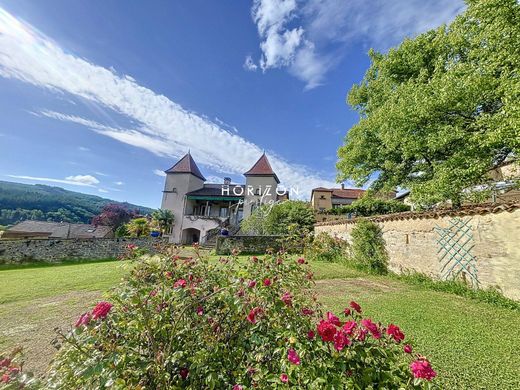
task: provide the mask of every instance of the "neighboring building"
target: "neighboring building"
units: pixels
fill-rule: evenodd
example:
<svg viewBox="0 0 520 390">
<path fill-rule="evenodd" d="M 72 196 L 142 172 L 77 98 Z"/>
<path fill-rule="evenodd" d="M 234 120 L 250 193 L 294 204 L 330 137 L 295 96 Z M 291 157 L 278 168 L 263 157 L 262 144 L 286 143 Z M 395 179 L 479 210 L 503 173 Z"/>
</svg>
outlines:
<svg viewBox="0 0 520 390">
<path fill-rule="evenodd" d="M 341 188 L 328 188 L 320 187 L 312 189 L 311 198 L 311 203 L 315 211 L 319 212 L 323 212 L 330 209 L 339 207 L 353 203 L 357 199 L 361 198 L 366 191 L 361 189 L 349 189 L 344 187 L 344 184 L 341 184 Z"/>
<path fill-rule="evenodd" d="M 224 183 L 205 183 L 206 180 L 189 152 L 169 169 L 165 171 L 166 177 L 161 208 L 171 210 L 175 218 L 174 223 L 167 235 L 171 242 L 187 244 L 198 242 L 203 243 L 207 240 L 208 234 L 222 227 L 237 227 L 242 219 L 248 216 L 261 204 L 288 199 L 287 193 L 277 190 L 280 182 L 264 153 L 248 172 L 244 173 L 246 185 L 238 184 L 231 184 L 230 178 L 224 178 Z"/>
<path fill-rule="evenodd" d="M 79 224 L 59 222 L 50 222 L 26 220 L 15 225 L 3 233 L 2 238 L 18 238 L 22 239 L 37 238 L 57 238 L 66 239 L 89 238 L 110 238 L 114 237 L 112 229 L 107 226 L 98 226 L 87 224 Z"/>
</svg>

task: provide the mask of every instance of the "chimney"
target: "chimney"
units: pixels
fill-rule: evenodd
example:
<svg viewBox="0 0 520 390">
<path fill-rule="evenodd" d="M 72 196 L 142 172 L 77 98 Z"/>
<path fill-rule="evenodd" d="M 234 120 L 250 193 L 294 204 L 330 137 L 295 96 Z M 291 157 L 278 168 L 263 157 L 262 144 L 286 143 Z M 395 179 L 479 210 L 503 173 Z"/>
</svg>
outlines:
<svg viewBox="0 0 520 390">
<path fill-rule="evenodd" d="M 344 190 L 345 188 L 345 187 L 344 183 L 341 183 L 341 189 Z"/>
<path fill-rule="evenodd" d="M 227 177 L 224 177 L 224 185 L 230 185 L 231 183 L 231 178 Z"/>
</svg>

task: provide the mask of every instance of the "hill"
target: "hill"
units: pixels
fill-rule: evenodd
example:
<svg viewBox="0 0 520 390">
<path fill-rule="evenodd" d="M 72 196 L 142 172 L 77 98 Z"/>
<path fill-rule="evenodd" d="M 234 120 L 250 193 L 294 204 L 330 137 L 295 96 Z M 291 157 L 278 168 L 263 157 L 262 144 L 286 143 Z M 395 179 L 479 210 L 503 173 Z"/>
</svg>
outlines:
<svg viewBox="0 0 520 390">
<path fill-rule="evenodd" d="M 97 196 L 66 190 L 62 188 L 38 184 L 32 185 L 12 182 L 0 181 L 0 225 L 7 225 L 16 223 L 23 220 L 61 221 L 68 222 L 90 223 L 93 216 L 97 215 L 106 204 L 113 203 L 120 204 L 131 210 L 137 210 L 141 214 L 150 214 L 153 209 L 124 202 L 118 202 Z"/>
</svg>

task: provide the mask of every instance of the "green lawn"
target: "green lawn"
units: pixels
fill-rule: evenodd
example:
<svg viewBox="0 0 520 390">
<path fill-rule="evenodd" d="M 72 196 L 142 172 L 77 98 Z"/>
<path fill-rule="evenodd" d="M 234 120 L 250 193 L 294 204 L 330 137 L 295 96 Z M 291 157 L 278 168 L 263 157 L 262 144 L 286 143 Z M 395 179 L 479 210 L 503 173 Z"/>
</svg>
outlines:
<svg viewBox="0 0 520 390">
<path fill-rule="evenodd" d="M 407 337 L 413 338 L 416 350 L 430 357 L 439 374 L 437 382 L 441 388 L 476 389 L 520 389 L 520 353 L 520 340 L 517 335 L 520 324 L 520 312 L 499 307 L 447 293 L 433 291 L 421 286 L 408 284 L 393 277 L 373 276 L 332 263 L 313 263 L 312 268 L 317 280 L 316 287 L 321 300 L 327 308 L 339 313 L 352 298 L 363 306 L 365 314 L 385 323 L 393 322 L 401 326 Z M 28 367 L 42 372 L 53 352 L 49 346 L 52 339 L 54 326 L 69 327 L 80 313 L 86 310 L 102 297 L 102 293 L 118 282 L 129 267 L 127 262 L 107 261 L 48 266 L 35 266 L 13 269 L 0 267 L 0 349 L 10 348 L 16 344 L 25 345 L 30 359 Z M 247 256 L 241 256 L 238 261 L 246 261 Z"/>
</svg>

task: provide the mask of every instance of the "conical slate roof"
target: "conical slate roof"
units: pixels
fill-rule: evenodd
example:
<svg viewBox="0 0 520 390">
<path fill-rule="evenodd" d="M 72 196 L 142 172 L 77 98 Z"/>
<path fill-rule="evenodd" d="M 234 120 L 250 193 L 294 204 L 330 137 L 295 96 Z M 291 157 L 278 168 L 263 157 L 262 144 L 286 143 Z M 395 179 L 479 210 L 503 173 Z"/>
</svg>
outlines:
<svg viewBox="0 0 520 390">
<path fill-rule="evenodd" d="M 169 169 L 164 172 L 166 173 L 190 173 L 206 182 L 206 178 L 202 174 L 200 170 L 189 152 L 185 156 L 180 159 L 176 164 Z"/>
<path fill-rule="evenodd" d="M 244 173 L 244 176 L 274 176 L 274 177 L 278 184 L 280 182 L 276 174 L 273 170 L 264 152 L 256 163 L 255 163 L 251 169 Z"/>
</svg>

